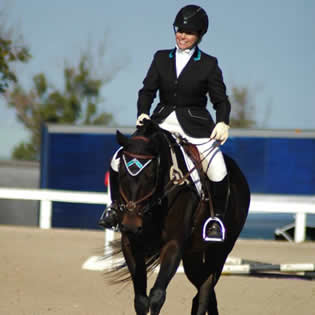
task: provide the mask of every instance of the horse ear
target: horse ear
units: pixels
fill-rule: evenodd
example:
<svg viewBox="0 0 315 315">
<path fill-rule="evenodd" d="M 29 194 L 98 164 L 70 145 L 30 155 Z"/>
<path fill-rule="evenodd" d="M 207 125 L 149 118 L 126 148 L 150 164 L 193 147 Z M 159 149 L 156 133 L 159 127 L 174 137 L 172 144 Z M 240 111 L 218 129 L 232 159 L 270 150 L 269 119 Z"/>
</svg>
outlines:
<svg viewBox="0 0 315 315">
<path fill-rule="evenodd" d="M 124 147 L 128 144 L 128 140 L 129 140 L 127 136 L 123 135 L 118 129 L 116 132 L 116 137 L 117 141 L 120 146 Z"/>
</svg>

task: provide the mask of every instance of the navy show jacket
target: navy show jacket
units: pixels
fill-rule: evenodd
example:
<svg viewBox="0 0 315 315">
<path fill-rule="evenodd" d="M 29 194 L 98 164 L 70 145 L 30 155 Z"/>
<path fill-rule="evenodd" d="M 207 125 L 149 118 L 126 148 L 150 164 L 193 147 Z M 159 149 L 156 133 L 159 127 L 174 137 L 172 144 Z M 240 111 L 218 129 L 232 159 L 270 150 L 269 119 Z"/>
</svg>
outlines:
<svg viewBox="0 0 315 315">
<path fill-rule="evenodd" d="M 138 108 L 138 116 L 143 113 L 150 115 L 150 109 L 158 90 L 160 101 L 156 107 L 151 118 L 158 123 L 162 122 L 174 109 L 176 112 L 177 118 L 181 126 L 187 135 L 198 138 L 203 137 L 209 137 L 215 124 L 209 112 L 206 108 L 208 94 L 216 112 L 216 122 L 224 122 L 229 125 L 229 118 L 231 107 L 226 91 L 221 70 L 218 65 L 217 59 L 203 52 L 196 46 L 195 52 L 177 79 L 176 70 L 176 57 L 175 53 L 176 49 L 168 50 L 161 50 L 156 52 L 150 67 L 143 82 L 143 87 L 139 90 L 137 106 Z"/>
</svg>

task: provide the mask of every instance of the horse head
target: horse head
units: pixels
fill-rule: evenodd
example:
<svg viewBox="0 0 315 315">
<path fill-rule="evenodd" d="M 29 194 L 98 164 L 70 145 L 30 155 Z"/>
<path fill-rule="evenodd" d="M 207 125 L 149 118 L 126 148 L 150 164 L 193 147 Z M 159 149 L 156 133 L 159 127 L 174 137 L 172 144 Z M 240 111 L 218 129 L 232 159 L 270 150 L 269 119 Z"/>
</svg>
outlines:
<svg viewBox="0 0 315 315">
<path fill-rule="evenodd" d="M 158 189 L 160 161 L 159 146 L 154 135 L 158 131 L 155 124 L 147 121 L 143 126 L 136 131 L 130 138 L 125 136 L 117 130 L 117 142 L 122 146 L 122 150 L 119 169 L 120 214 L 120 227 L 122 232 L 140 235 L 143 231 L 144 219 L 152 213 L 153 203 Z"/>
</svg>

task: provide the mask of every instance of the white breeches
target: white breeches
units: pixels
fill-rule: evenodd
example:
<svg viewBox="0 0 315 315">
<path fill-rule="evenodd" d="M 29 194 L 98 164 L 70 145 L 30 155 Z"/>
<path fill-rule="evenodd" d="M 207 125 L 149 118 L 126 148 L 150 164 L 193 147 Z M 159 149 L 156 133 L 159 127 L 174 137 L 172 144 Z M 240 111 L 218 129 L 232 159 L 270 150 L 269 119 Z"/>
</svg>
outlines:
<svg viewBox="0 0 315 315">
<path fill-rule="evenodd" d="M 194 138 L 189 136 L 184 132 L 177 119 L 175 111 L 173 111 L 159 126 L 164 129 L 172 133 L 178 133 L 188 141 L 196 146 L 200 154 L 201 159 L 203 160 L 202 163 L 203 169 L 211 181 L 216 182 L 222 181 L 227 174 L 227 171 L 222 152 L 218 147 L 214 148 L 215 140 L 210 140 L 210 138 Z"/>
</svg>

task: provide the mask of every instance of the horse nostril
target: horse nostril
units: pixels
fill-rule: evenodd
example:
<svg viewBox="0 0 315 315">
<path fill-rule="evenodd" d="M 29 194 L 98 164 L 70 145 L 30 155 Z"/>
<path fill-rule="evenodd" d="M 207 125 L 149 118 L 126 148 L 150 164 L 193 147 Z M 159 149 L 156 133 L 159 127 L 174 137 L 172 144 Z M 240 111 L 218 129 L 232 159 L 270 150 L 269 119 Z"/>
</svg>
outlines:
<svg viewBox="0 0 315 315">
<path fill-rule="evenodd" d="M 143 232 L 143 228 L 142 226 L 138 226 L 138 227 L 134 225 L 130 224 L 122 224 L 120 229 L 121 231 L 121 232 L 134 234 L 137 235 L 142 233 Z"/>
</svg>

